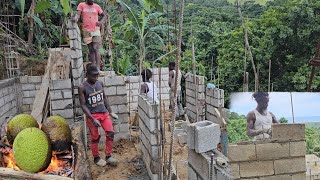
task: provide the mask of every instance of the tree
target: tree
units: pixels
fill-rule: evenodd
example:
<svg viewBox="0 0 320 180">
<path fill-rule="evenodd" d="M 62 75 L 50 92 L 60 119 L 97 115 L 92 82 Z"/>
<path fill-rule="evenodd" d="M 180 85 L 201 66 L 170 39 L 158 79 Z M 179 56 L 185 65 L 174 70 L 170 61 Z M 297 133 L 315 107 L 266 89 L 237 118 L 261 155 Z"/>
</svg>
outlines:
<svg viewBox="0 0 320 180">
<path fill-rule="evenodd" d="M 279 123 L 288 123 L 288 120 L 283 117 L 282 117 L 279 119 Z"/>
</svg>

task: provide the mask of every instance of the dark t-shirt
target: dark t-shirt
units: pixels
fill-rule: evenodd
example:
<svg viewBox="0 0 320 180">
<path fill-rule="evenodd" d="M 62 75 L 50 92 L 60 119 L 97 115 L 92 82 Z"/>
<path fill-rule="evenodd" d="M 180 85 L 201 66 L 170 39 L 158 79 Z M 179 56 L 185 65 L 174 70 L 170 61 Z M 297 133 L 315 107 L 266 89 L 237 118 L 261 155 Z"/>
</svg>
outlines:
<svg viewBox="0 0 320 180">
<path fill-rule="evenodd" d="M 86 105 L 91 113 L 103 113 L 108 112 L 108 111 L 105 106 L 104 101 L 104 97 L 102 83 L 99 81 L 95 81 L 97 82 L 93 85 L 89 84 L 87 81 L 83 83 L 84 85 L 84 93 L 86 104 Z"/>
</svg>

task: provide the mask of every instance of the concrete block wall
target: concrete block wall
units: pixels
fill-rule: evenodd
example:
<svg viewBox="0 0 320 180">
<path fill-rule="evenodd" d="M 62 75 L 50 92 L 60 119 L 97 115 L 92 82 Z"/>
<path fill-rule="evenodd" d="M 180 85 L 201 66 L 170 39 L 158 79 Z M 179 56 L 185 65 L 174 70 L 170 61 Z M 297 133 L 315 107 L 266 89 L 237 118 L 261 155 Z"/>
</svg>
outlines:
<svg viewBox="0 0 320 180">
<path fill-rule="evenodd" d="M 22 93 L 22 104 L 21 109 L 22 113 L 30 114 L 32 110 L 37 90 L 39 90 L 42 82 L 42 76 L 19 76 L 20 80 Z"/>
<path fill-rule="evenodd" d="M 161 90 L 161 96 L 162 102 L 163 100 L 165 104 L 165 108 L 168 109 L 169 107 L 170 100 L 169 99 L 169 91 L 170 89 L 168 83 L 169 75 L 168 68 L 160 68 L 161 70 L 161 77 L 159 82 L 159 68 L 153 68 L 155 69 L 151 69 L 153 73 L 152 81 L 154 81 L 160 92 L 160 88 Z M 134 111 L 137 109 L 138 105 L 138 98 L 140 90 L 139 83 L 141 76 L 127 76 L 126 81 L 127 81 L 128 101 L 130 105 L 130 111 Z M 161 88 L 160 86 L 160 82 L 161 81 Z"/>
<path fill-rule="evenodd" d="M 58 115 L 64 118 L 68 121 L 69 125 L 72 125 L 74 122 L 73 96 L 72 92 L 72 88 L 71 79 L 67 79 L 63 80 L 51 80 L 50 85 L 50 90 L 51 110 L 51 115 Z"/>
<path fill-rule="evenodd" d="M 107 76 L 103 77 L 99 77 L 98 80 L 104 83 L 104 90 L 108 99 L 110 105 L 113 112 L 117 114 L 119 118 L 114 124 L 115 137 L 115 141 L 119 140 L 120 139 L 125 139 L 129 138 L 130 133 L 129 132 L 129 113 L 128 108 L 127 93 L 126 86 L 125 77 L 121 76 Z"/>
<path fill-rule="evenodd" d="M 231 180 L 232 178 L 230 171 L 230 166 L 225 162 L 227 162 L 227 158 L 218 151 L 216 150 L 209 151 L 204 153 L 198 153 L 194 150 L 190 149 L 188 149 L 188 179 L 191 180 Z M 213 154 L 213 165 L 211 169 L 211 155 Z M 226 161 L 222 164 L 217 161 Z M 212 172 L 212 179 L 210 179 L 210 178 Z"/>
<path fill-rule="evenodd" d="M 4 123 L 7 117 L 13 116 L 17 114 L 19 111 L 19 103 L 21 103 L 22 99 L 21 93 L 20 95 L 17 94 L 22 92 L 21 91 L 21 85 L 20 87 L 18 83 L 19 83 L 19 79 L 17 78 L 9 78 L 11 79 L 1 80 L 0 83 L 0 124 Z"/>
<path fill-rule="evenodd" d="M 79 28 L 77 24 L 69 20 L 68 21 L 67 26 L 69 38 L 70 40 L 70 49 L 65 49 L 64 52 L 65 56 L 69 56 L 71 58 L 72 76 L 72 85 L 74 97 L 74 103 L 73 101 L 75 114 L 76 117 L 84 115 L 80 107 L 79 98 L 78 88 L 80 84 L 84 81 L 85 75 L 84 76 L 83 58 L 81 40 L 81 33 Z"/>
<path fill-rule="evenodd" d="M 306 162 L 305 157 L 306 153 L 305 130 L 304 124 L 278 124 L 272 126 L 272 139 L 268 141 L 258 141 L 229 145 L 228 150 L 228 157 L 234 179 L 261 179 L 265 180 L 269 179 L 298 180 L 306 180 Z"/>
<path fill-rule="evenodd" d="M 226 121 L 227 119 L 227 113 L 222 111 L 219 111 L 219 109 L 222 110 L 224 106 L 224 90 L 215 88 L 217 89 L 206 88 L 206 119 L 213 122 L 219 124 L 222 128 L 223 126 L 223 122 L 222 124 L 221 117 L 223 117 Z"/>
<path fill-rule="evenodd" d="M 186 79 L 186 102 L 187 112 L 186 112 L 188 116 L 190 121 L 193 122 L 201 121 L 205 119 L 205 81 L 204 76 L 200 76 L 191 74 L 189 74 Z M 198 119 L 197 116 L 197 112 L 198 114 Z M 196 108 L 198 105 L 198 109 Z"/>
<path fill-rule="evenodd" d="M 158 135 L 160 131 L 160 123 L 159 119 L 160 109 L 158 104 L 153 104 L 153 102 L 147 99 L 146 95 L 139 95 L 138 100 L 138 108 L 139 122 L 140 136 L 141 142 L 140 146 L 143 156 L 143 160 L 147 169 L 149 177 L 153 180 L 158 180 L 159 178 L 161 152 L 161 147 L 160 140 Z"/>
</svg>

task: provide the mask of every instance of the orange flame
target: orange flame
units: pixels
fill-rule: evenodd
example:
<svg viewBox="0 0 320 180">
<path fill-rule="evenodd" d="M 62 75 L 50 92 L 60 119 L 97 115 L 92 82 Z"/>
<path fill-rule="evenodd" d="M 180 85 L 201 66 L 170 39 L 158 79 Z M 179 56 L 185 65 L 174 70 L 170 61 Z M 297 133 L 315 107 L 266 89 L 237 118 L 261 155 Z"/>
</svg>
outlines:
<svg viewBox="0 0 320 180">
<path fill-rule="evenodd" d="M 53 153 L 52 157 L 51 162 L 45 171 L 40 172 L 40 174 L 44 174 L 51 171 L 59 171 L 65 167 L 66 163 L 64 161 L 57 159 L 56 155 Z"/>
<path fill-rule="evenodd" d="M 6 148 L 4 151 L 4 157 L 3 155 L 4 163 L 5 163 L 7 168 L 12 168 L 16 170 L 20 170 L 20 169 L 16 164 L 14 158 L 13 153 L 11 149 Z"/>
</svg>

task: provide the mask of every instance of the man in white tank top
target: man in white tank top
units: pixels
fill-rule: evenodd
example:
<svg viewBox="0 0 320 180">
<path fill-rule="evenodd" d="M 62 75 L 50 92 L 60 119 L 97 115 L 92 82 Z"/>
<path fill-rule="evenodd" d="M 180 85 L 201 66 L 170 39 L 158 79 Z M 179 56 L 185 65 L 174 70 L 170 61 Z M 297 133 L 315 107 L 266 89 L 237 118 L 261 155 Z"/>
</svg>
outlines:
<svg viewBox="0 0 320 180">
<path fill-rule="evenodd" d="M 178 76 L 177 87 L 177 109 L 176 113 L 177 117 L 179 117 L 183 115 L 184 113 L 183 107 L 181 103 L 181 80 L 182 74 L 180 70 L 179 69 L 178 73 L 175 72 L 175 62 L 170 62 L 169 65 L 169 77 L 168 82 L 170 89 L 169 96 L 170 94 L 170 107 L 172 110 L 174 95 L 173 91 L 175 86 L 175 77 L 176 73 Z"/>
<path fill-rule="evenodd" d="M 143 84 L 141 84 L 140 90 L 140 94 L 146 94 L 148 98 L 153 100 L 157 103 L 159 103 L 158 96 L 158 89 L 154 82 L 151 81 L 152 73 L 150 69 L 144 69 L 141 73 Z"/>
<path fill-rule="evenodd" d="M 261 140 L 271 138 L 271 127 L 273 123 L 278 123 L 278 122 L 273 114 L 267 110 L 269 99 L 269 94 L 265 92 L 257 92 L 253 94 L 253 96 L 257 102 L 257 106 L 255 110 L 249 112 L 247 116 L 247 135 L 251 137 L 254 137 L 254 140 Z"/>
</svg>

